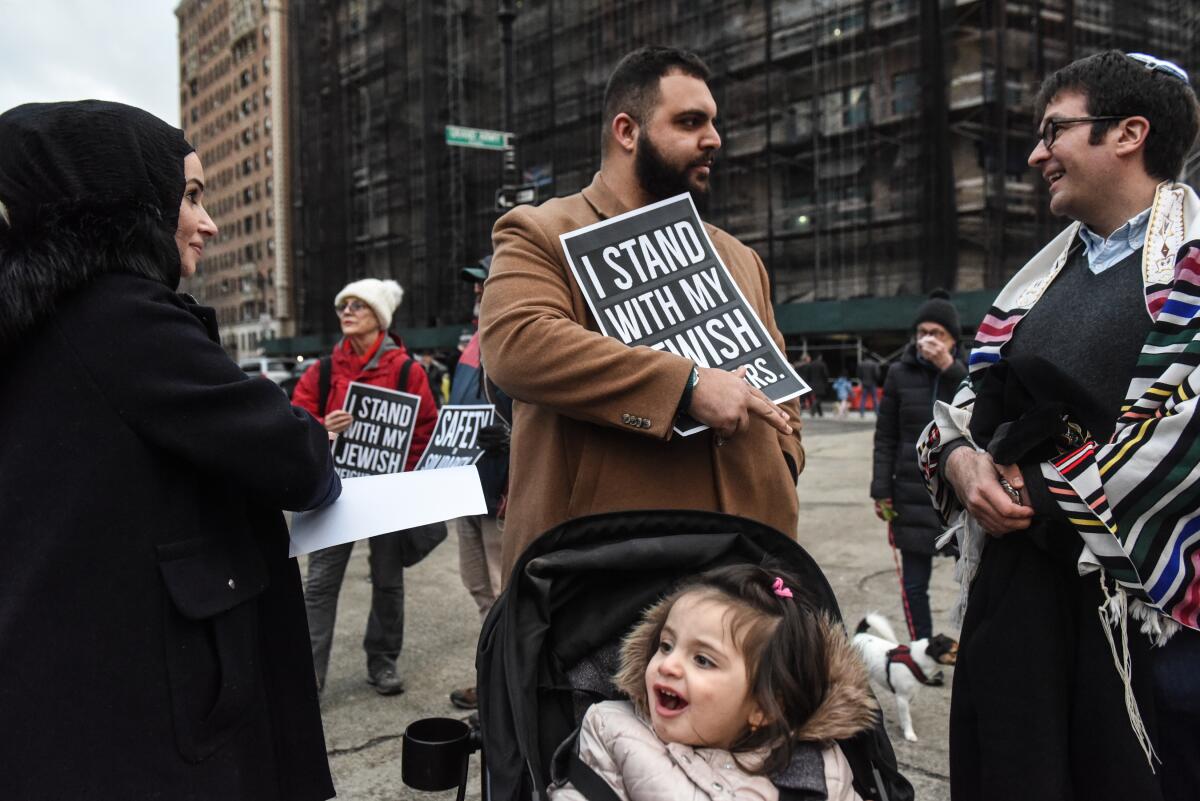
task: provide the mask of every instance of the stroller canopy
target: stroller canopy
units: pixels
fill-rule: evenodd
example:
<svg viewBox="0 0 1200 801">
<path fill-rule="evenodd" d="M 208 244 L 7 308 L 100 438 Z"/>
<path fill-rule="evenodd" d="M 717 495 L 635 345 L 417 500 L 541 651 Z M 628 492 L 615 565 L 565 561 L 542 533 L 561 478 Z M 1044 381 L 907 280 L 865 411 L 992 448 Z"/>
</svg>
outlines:
<svg viewBox="0 0 1200 801">
<path fill-rule="evenodd" d="M 545 800 L 555 751 L 573 735 L 586 708 L 594 701 L 621 697 L 612 684 L 620 638 L 638 621 L 643 610 L 671 590 L 682 578 L 716 567 L 737 564 L 775 566 L 792 573 L 818 606 L 836 619 L 842 619 L 831 587 L 813 558 L 796 542 L 763 524 L 723 514 L 689 511 L 643 511 L 605 514 L 569 521 L 540 536 L 518 559 L 506 589 L 485 620 L 477 657 L 481 734 L 487 770 L 487 798 L 492 801 Z M 875 728 L 841 744 L 855 773 L 855 787 L 865 799 L 907 801 L 913 797 L 911 786 L 897 773 L 894 755 L 881 721 Z"/>
</svg>

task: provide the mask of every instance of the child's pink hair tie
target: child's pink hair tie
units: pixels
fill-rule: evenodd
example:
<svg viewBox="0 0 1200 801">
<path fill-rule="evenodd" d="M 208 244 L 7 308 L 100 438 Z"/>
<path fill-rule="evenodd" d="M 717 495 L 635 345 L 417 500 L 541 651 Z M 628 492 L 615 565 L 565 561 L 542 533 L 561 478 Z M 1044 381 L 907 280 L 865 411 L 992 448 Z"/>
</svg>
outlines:
<svg viewBox="0 0 1200 801">
<path fill-rule="evenodd" d="M 776 577 L 773 584 L 772 589 L 777 596 L 787 598 L 792 598 L 793 596 L 791 589 L 787 588 L 781 577 Z"/>
</svg>

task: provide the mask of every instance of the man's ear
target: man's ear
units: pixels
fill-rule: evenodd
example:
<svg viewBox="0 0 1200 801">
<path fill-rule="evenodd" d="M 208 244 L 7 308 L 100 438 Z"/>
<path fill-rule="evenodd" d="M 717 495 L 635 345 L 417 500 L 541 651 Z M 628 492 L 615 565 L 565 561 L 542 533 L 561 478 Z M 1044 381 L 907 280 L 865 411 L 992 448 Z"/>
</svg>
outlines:
<svg viewBox="0 0 1200 801">
<path fill-rule="evenodd" d="M 1119 122 L 1116 129 L 1117 135 L 1115 140 L 1116 152 L 1120 155 L 1127 155 L 1135 152 L 1144 147 L 1150 130 L 1149 121 L 1140 115 L 1126 118 Z"/>
<path fill-rule="evenodd" d="M 628 113 L 620 112 L 613 118 L 610 128 L 614 144 L 622 150 L 629 154 L 634 154 L 639 131 L 639 125 Z"/>
</svg>

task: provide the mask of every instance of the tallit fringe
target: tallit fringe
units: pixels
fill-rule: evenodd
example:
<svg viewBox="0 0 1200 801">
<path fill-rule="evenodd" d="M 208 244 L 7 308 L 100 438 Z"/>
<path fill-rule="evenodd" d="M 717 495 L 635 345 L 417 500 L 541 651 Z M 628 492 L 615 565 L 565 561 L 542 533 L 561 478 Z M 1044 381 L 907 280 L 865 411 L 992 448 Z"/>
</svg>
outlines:
<svg viewBox="0 0 1200 801">
<path fill-rule="evenodd" d="M 1140 632 L 1148 637 L 1156 648 L 1166 644 L 1182 627 L 1177 621 L 1162 614 L 1159 610 L 1139 599 L 1134 598 L 1129 605 L 1129 616 L 1140 623 Z"/>
<path fill-rule="evenodd" d="M 1112 655 L 1114 664 L 1123 684 L 1127 714 L 1134 734 L 1147 759 L 1151 772 L 1155 774 L 1154 761 L 1161 761 L 1154 749 L 1140 712 L 1132 686 L 1132 670 L 1128 642 L 1128 620 L 1135 613 L 1130 609 L 1126 592 L 1118 586 L 1109 591 L 1106 581 L 1105 570 L 1099 569 L 1101 589 L 1107 599 L 1098 609 L 1099 618 Z M 1119 654 L 1114 637 L 1114 628 L 1119 633 L 1121 646 Z M 1143 633 L 1147 624 L 1143 618 Z"/>
<path fill-rule="evenodd" d="M 951 623 L 961 628 L 967 606 L 970 588 L 978 570 L 986 535 L 976 521 L 964 510 L 955 524 L 946 530 L 935 542 L 935 547 L 941 549 L 953 539 L 957 539 L 960 554 L 955 565 L 955 579 L 959 586 L 958 596 L 950 612 Z"/>
</svg>

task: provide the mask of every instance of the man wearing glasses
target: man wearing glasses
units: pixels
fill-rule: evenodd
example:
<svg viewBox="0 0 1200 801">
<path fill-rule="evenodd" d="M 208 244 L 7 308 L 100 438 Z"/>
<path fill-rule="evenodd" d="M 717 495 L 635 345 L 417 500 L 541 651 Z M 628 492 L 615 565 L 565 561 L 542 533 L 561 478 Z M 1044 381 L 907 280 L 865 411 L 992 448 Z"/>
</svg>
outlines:
<svg viewBox="0 0 1200 801">
<path fill-rule="evenodd" d="M 1200 538 L 1193 533 L 1200 508 L 1200 416 L 1193 418 L 1200 381 L 1192 330 L 1200 328 L 1199 278 L 1185 271 L 1176 277 L 1176 252 L 1200 268 L 1200 254 L 1185 243 L 1200 237 L 1200 198 L 1177 180 L 1200 127 L 1197 100 L 1185 71 L 1155 57 L 1109 51 L 1074 62 L 1045 79 L 1037 100 L 1039 127 L 1029 162 L 1048 184 L 1051 212 L 1074 221 L 1010 280 L 979 327 L 969 363 L 969 379 L 951 405 L 941 404 L 917 448 L 930 490 L 946 522 L 964 522 L 958 540 L 971 579 L 952 696 L 950 750 L 952 794 L 955 799 L 1175 799 L 1200 797 L 1195 777 L 1200 749 L 1200 635 L 1188 628 L 1200 625 Z M 1152 655 L 1151 648 L 1174 632 L 1174 640 Z"/>
</svg>

